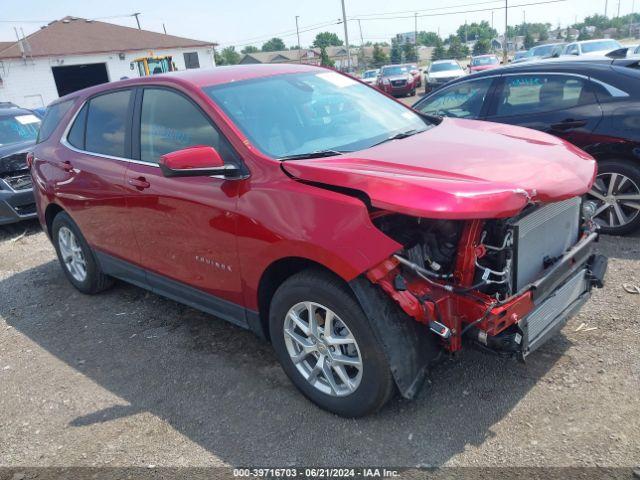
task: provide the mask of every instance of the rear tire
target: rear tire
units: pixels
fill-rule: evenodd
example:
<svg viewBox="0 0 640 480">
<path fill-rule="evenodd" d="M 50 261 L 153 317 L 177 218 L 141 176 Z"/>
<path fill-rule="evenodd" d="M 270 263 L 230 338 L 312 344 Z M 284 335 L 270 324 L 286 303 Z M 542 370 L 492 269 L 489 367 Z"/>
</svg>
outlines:
<svg viewBox="0 0 640 480">
<path fill-rule="evenodd" d="M 349 290 L 340 280 L 325 272 L 309 270 L 293 275 L 279 287 L 272 300 L 270 311 L 270 335 L 277 356 L 285 372 L 297 388 L 312 401 L 324 409 L 345 417 L 360 417 L 377 411 L 391 398 L 395 390 L 395 385 L 383 350 L 376 338 L 362 309 Z M 326 321 L 332 318 L 328 329 Z"/>
<path fill-rule="evenodd" d="M 632 232 L 640 228 L 640 168 L 629 161 L 621 160 L 605 160 L 598 163 L 598 173 L 593 188 L 587 195 L 588 200 L 596 202 L 597 206 L 595 221 L 599 226 L 602 233 L 613 235 L 624 235 Z"/>
<path fill-rule="evenodd" d="M 89 294 L 94 294 L 113 286 L 114 280 L 103 273 L 91 249 L 76 224 L 66 212 L 60 212 L 55 217 L 52 223 L 52 240 L 60 263 L 64 273 L 71 284 L 82 293 Z"/>
</svg>

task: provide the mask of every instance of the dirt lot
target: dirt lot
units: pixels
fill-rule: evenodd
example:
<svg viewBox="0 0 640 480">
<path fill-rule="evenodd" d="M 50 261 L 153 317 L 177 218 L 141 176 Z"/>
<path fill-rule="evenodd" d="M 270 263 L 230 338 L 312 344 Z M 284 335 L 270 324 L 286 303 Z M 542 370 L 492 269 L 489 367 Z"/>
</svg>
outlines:
<svg viewBox="0 0 640 480">
<path fill-rule="evenodd" d="M 349 421 L 318 410 L 295 390 L 279 367 L 270 348 L 249 333 L 206 315 L 123 283 L 93 298 L 76 292 L 65 280 L 46 237 L 35 222 L 0 228 L 0 466 L 115 466 L 310 465 L 620 466 L 631 467 L 640 463 L 640 358 L 638 351 L 640 296 L 625 293 L 620 284 L 627 282 L 640 285 L 640 237 L 602 239 L 598 249 L 610 257 L 606 289 L 597 291 L 581 313 L 569 322 L 564 331 L 523 364 L 493 357 L 470 350 L 438 367 L 416 401 L 395 400 L 377 416 Z M 584 322 L 591 330 L 575 331 Z"/>
</svg>

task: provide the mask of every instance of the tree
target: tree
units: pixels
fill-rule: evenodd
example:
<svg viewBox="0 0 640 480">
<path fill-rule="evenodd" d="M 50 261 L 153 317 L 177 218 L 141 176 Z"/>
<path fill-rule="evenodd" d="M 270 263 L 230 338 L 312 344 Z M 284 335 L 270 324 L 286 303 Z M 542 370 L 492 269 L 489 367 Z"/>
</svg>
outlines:
<svg viewBox="0 0 640 480">
<path fill-rule="evenodd" d="M 289 50 L 300 50 L 301 47 L 298 45 L 294 45 L 290 47 Z"/>
<path fill-rule="evenodd" d="M 404 55 L 404 61 L 409 62 L 417 62 L 417 53 L 416 49 L 414 45 L 409 43 L 406 43 L 402 45 L 402 52 Z"/>
<path fill-rule="evenodd" d="M 448 54 L 448 58 L 459 59 L 466 58 L 469 54 L 469 49 L 467 45 L 462 43 L 460 39 L 455 35 L 451 35 L 448 40 L 449 44 Z"/>
<path fill-rule="evenodd" d="M 221 56 L 223 60 L 223 64 L 228 65 L 233 65 L 238 64 L 241 58 L 239 53 L 235 51 L 235 46 L 230 46 L 225 48 L 221 52 Z"/>
<path fill-rule="evenodd" d="M 470 24 L 459 26 L 456 33 L 457 37 L 463 42 L 466 40 L 477 40 L 484 39 L 491 40 L 497 36 L 497 31 L 490 26 L 489 22 L 485 21 L 478 23 L 474 22 Z"/>
<path fill-rule="evenodd" d="M 446 59 L 447 57 L 447 51 L 444 47 L 443 43 L 439 38 L 432 53 L 432 56 L 431 61 Z"/>
<path fill-rule="evenodd" d="M 489 52 L 491 48 L 491 40 L 487 39 L 481 39 L 477 41 L 476 42 L 473 48 L 473 55 L 481 55 L 489 53 Z"/>
<path fill-rule="evenodd" d="M 274 37 L 263 44 L 261 50 L 264 52 L 268 52 L 284 50 L 286 49 L 286 47 L 283 40 L 277 37 Z"/>
<path fill-rule="evenodd" d="M 342 46 L 343 42 L 335 33 L 329 32 L 322 32 L 317 34 L 312 45 L 313 47 L 318 48 L 325 48 L 331 46 Z"/>
<path fill-rule="evenodd" d="M 440 39 L 437 33 L 431 32 L 419 31 L 418 34 L 418 44 L 426 46 L 435 47 Z"/>
<path fill-rule="evenodd" d="M 250 45 L 248 46 L 247 46 L 243 49 L 241 51 L 242 54 L 248 54 L 255 53 L 260 51 L 260 49 L 254 46 Z"/>
<path fill-rule="evenodd" d="M 321 66 L 330 67 L 334 67 L 334 63 L 329 57 L 326 50 L 326 47 L 322 46 L 324 47 L 320 47 L 320 54 Z"/>
<path fill-rule="evenodd" d="M 223 58 L 218 51 L 214 49 L 214 59 L 216 66 L 220 66 L 225 65 L 225 62 Z"/>
<path fill-rule="evenodd" d="M 528 49 L 532 48 L 535 44 L 535 42 L 533 36 L 532 37 L 531 33 L 527 32 L 524 39 L 524 48 L 528 50 Z"/>
<path fill-rule="evenodd" d="M 373 56 L 373 65 L 378 68 L 388 63 L 389 62 L 389 58 L 382 48 L 380 44 L 376 43 L 373 47 L 372 58 Z"/>
<path fill-rule="evenodd" d="M 391 45 L 390 60 L 392 64 L 398 64 L 402 62 L 402 54 L 401 49 L 396 39 L 392 39 Z"/>
</svg>

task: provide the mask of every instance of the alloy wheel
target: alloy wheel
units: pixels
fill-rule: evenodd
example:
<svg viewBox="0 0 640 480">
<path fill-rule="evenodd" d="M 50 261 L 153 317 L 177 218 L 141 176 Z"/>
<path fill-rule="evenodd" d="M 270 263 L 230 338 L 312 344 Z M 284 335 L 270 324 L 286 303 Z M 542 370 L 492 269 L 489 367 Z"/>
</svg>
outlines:
<svg viewBox="0 0 640 480">
<path fill-rule="evenodd" d="M 67 226 L 62 226 L 58 232 L 58 245 L 63 262 L 66 268 L 73 278 L 79 282 L 84 282 L 87 277 L 87 272 L 86 261 L 80 244 L 74 233 Z"/>
<path fill-rule="evenodd" d="M 619 228 L 624 226 L 635 220 L 640 213 L 640 187 L 632 180 L 623 174 L 611 172 L 612 173 L 603 173 L 598 175 L 594 184 L 588 195 L 598 204 L 594 216 L 594 221 L 599 225 L 610 228 Z"/>
<path fill-rule="evenodd" d="M 362 358 L 358 345 L 352 333 L 345 323 L 330 309 L 320 304 L 312 302 L 300 302 L 289 310 L 284 321 L 284 338 L 286 347 L 293 363 L 302 376 L 316 389 L 330 396 L 343 397 L 355 392 L 361 382 L 363 369 Z"/>
</svg>

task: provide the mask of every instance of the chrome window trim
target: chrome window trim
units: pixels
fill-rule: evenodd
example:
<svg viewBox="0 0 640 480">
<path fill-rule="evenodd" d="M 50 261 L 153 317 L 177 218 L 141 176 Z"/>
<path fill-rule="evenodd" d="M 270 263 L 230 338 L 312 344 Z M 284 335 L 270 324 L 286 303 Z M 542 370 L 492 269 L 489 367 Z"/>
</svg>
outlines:
<svg viewBox="0 0 640 480">
<path fill-rule="evenodd" d="M 68 123 L 60 139 L 60 144 L 66 148 L 74 152 L 98 157 L 123 162 L 148 166 L 160 169 L 160 165 L 157 163 L 108 155 L 89 151 L 80 149 L 70 144 L 67 139 L 71 129 L 77 117 L 84 106 L 92 98 L 88 98 L 83 101 Z M 208 177 L 224 180 L 243 180 L 249 178 L 249 174 L 244 175 L 236 178 L 227 178 L 223 174 L 219 175 L 212 175 Z M 238 168 L 232 165 L 230 167 Z"/>
<path fill-rule="evenodd" d="M 92 98 L 88 98 L 83 101 L 68 123 L 61 137 L 60 142 L 61 144 L 70 150 L 75 152 L 118 161 L 139 164 L 159 168 L 159 164 L 121 157 L 104 154 L 80 149 L 70 144 L 68 140 L 68 136 L 73 125 L 77 117 L 84 107 Z"/>
</svg>

